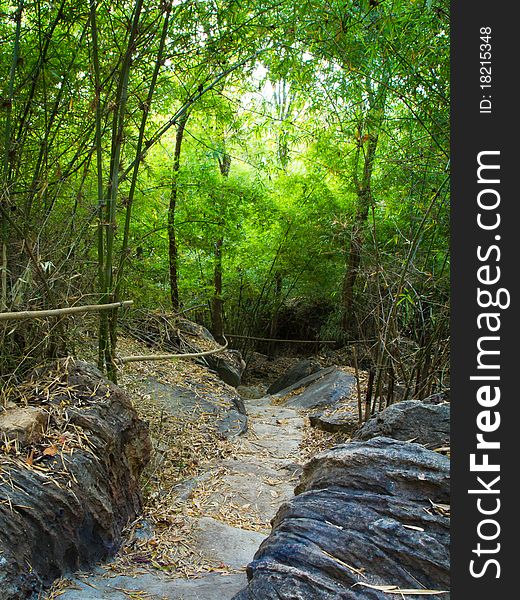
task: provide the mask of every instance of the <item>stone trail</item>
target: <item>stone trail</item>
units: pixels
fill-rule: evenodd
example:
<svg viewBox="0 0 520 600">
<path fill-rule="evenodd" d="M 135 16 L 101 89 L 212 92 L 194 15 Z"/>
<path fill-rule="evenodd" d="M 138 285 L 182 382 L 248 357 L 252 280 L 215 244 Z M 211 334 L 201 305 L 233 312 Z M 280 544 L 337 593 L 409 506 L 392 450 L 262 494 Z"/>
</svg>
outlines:
<svg viewBox="0 0 520 600">
<path fill-rule="evenodd" d="M 304 420 L 298 410 L 271 403 L 272 396 L 245 400 L 248 417 L 248 431 L 237 438 L 237 448 L 233 457 L 221 461 L 224 472 L 207 503 L 216 509 L 208 516 L 195 518 L 193 536 L 194 549 L 207 561 L 228 566 L 232 573 L 208 573 L 194 579 L 176 578 L 153 571 L 137 575 L 115 574 L 100 568 L 94 573 L 75 578 L 67 589 L 58 596 L 61 600 L 127 600 L 132 597 L 147 600 L 228 600 L 247 585 L 245 568 L 270 530 L 267 525 L 283 502 L 291 498 L 301 470 L 299 449 L 303 436 Z M 244 514 L 255 513 L 266 526 L 259 532 L 232 526 L 219 518 L 229 505 L 243 508 Z"/>
</svg>

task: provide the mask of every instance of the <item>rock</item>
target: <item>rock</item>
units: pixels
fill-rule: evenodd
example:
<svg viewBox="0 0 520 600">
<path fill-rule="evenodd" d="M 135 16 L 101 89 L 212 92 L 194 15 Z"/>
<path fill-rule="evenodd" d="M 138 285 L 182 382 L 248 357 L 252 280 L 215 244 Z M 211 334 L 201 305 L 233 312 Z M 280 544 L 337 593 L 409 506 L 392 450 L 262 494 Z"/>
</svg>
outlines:
<svg viewBox="0 0 520 600">
<path fill-rule="evenodd" d="M 283 459 L 262 457 L 262 459 L 235 460 L 229 459 L 221 463 L 226 470 L 219 483 L 219 488 L 208 497 L 208 505 L 212 507 L 223 507 L 231 505 L 244 515 L 251 514 L 255 515 L 255 520 L 266 523 L 265 527 L 275 515 L 281 502 L 293 496 L 294 486 L 296 482 L 295 469 L 282 473 L 280 471 Z M 259 545 L 259 542 L 244 565 L 251 560 Z M 224 554 L 228 551 L 222 548 L 220 553 Z"/>
<path fill-rule="evenodd" d="M 357 415 L 355 416 L 348 412 L 322 411 L 324 412 L 317 412 L 309 415 L 309 420 L 311 425 L 325 431 L 333 433 L 340 432 L 345 433 L 349 435 L 359 428 L 359 421 Z"/>
<path fill-rule="evenodd" d="M 129 600 L 129 598 L 146 598 L 150 600 L 227 600 L 247 584 L 245 573 L 223 575 L 216 573 L 207 574 L 197 578 L 184 579 L 177 577 L 168 577 L 162 574 L 141 573 L 127 576 L 113 576 L 107 577 L 105 573 L 90 578 L 86 581 L 82 578 L 73 581 L 74 588 L 66 590 L 59 595 L 59 600 Z"/>
<path fill-rule="evenodd" d="M 238 528 L 209 517 L 197 518 L 197 524 L 193 534 L 195 538 L 195 548 L 205 559 L 218 565 L 222 563 L 234 569 L 244 568 L 252 559 L 257 549 L 265 538 L 264 534 Z"/>
<path fill-rule="evenodd" d="M 277 397 L 281 397 L 289 394 L 292 392 L 301 388 L 305 388 L 314 382 L 322 378 L 326 375 L 333 372 L 335 369 L 335 367 L 328 367 L 316 372 L 311 374 L 286 388 L 285 388 L 273 396 Z"/>
<path fill-rule="evenodd" d="M 217 350 L 220 346 L 208 329 L 187 319 L 175 317 L 170 318 L 166 315 L 156 315 L 152 313 L 140 320 L 138 318 L 132 332 L 140 339 L 156 348 L 162 348 L 167 351 L 174 352 L 186 352 L 185 347 L 186 341 L 192 352 L 204 352 L 213 349 Z M 242 375 L 246 365 L 239 351 L 230 349 L 211 355 L 198 357 L 194 359 L 197 363 L 208 367 L 216 372 L 222 380 L 233 387 L 240 385 Z"/>
<path fill-rule="evenodd" d="M 237 387 L 237 391 L 243 399 L 258 399 L 264 397 L 266 394 L 265 388 L 261 385 L 251 386 L 241 386 L 243 385 Z"/>
<path fill-rule="evenodd" d="M 435 393 L 428 397 L 422 400 L 422 402 L 432 404 L 440 404 L 446 402 L 450 402 L 450 390 L 449 389 L 439 392 Z"/>
<path fill-rule="evenodd" d="M 246 366 L 241 354 L 238 350 L 233 349 L 229 349 L 217 354 L 201 357 L 197 361 L 215 371 L 222 380 L 229 385 L 236 388 L 241 384 L 241 378 Z M 211 342 L 216 348 L 218 345 L 211 333 L 204 327 L 185 319 L 179 319 L 177 323 L 180 331 L 195 337 L 192 342 L 197 351 L 203 351 L 209 349 L 197 343 L 197 338 L 201 338 L 207 342 Z"/>
<path fill-rule="evenodd" d="M 379 436 L 383 436 L 405 441 L 413 441 L 432 449 L 450 445 L 450 409 L 449 404 L 437 404 L 416 400 L 409 400 L 394 404 L 385 409 L 367 421 L 364 425 L 355 435 L 355 439 L 366 440 Z"/>
<path fill-rule="evenodd" d="M 306 377 L 321 370 L 321 366 L 316 360 L 307 359 L 297 363 L 272 383 L 267 390 L 267 394 L 275 394 L 297 383 Z"/>
<path fill-rule="evenodd" d="M 236 410 L 230 410 L 218 421 L 218 430 L 224 437 L 228 438 L 243 434 L 247 431 L 247 416 Z"/>
<path fill-rule="evenodd" d="M 356 381 L 355 377 L 337 369 L 332 369 L 317 380 L 308 385 L 303 392 L 289 397 L 285 404 L 286 406 L 304 409 L 314 408 L 321 406 L 330 406 L 349 397 L 356 385 Z"/>
<path fill-rule="evenodd" d="M 22 407 L 11 408 L 0 415 L 0 437 L 9 441 L 16 440 L 19 445 L 23 446 L 27 444 L 39 442 L 45 430 L 47 422 L 47 415 L 45 411 L 39 408 L 32 406 Z"/>
<path fill-rule="evenodd" d="M 172 496 L 175 500 L 176 503 L 186 503 L 193 495 L 193 494 L 199 485 L 209 480 L 213 474 L 210 470 L 198 476 L 193 477 L 182 480 L 181 482 L 176 484 L 171 488 Z"/>
<path fill-rule="evenodd" d="M 49 411 L 49 435 L 61 436 L 66 448 L 62 451 L 56 444 L 46 455 L 41 446 L 33 444 L 30 454 L 32 463 L 25 462 L 23 457 L 29 455 L 29 449 L 19 458 L 6 456 L 3 461 L 0 483 L 0 585 L 3 600 L 20 600 L 31 597 L 62 574 L 85 568 L 114 554 L 121 542 L 121 532 L 128 521 L 134 519 L 140 508 L 139 477 L 149 458 L 150 443 L 146 426 L 138 418 L 129 398 L 121 389 L 105 380 L 99 373 L 83 363 L 61 361 L 56 369 L 49 370 L 43 382 L 39 373 L 39 383 L 29 401 L 37 404 L 46 403 Z"/>
<path fill-rule="evenodd" d="M 217 372 L 217 373 L 222 380 L 229 385 L 236 388 L 241 384 L 241 378 L 246 366 L 246 364 L 238 350 L 231 349 L 221 353 L 204 357 L 209 367 Z"/>
<path fill-rule="evenodd" d="M 184 318 L 179 318 L 175 321 L 180 331 L 187 334 L 195 337 L 199 337 L 205 340 L 210 342 L 215 343 L 215 339 L 208 329 L 203 326 Z"/>
<path fill-rule="evenodd" d="M 176 416 L 181 415 L 187 419 L 196 420 L 203 415 L 211 414 L 215 416 L 214 423 L 215 427 L 223 436 L 227 438 L 242 434 L 247 430 L 247 417 L 243 401 L 235 391 L 221 384 L 210 389 L 205 389 L 204 382 L 200 383 L 194 382 L 188 387 L 177 385 L 164 384 L 153 377 L 149 377 L 144 383 L 144 388 L 168 414 Z"/>
<path fill-rule="evenodd" d="M 247 569 L 249 585 L 232 600 L 357 600 L 361 599 L 388 600 L 388 593 L 358 584 L 379 585 L 393 585 L 408 589 L 424 588 L 441 591 L 449 590 L 449 519 L 445 513 L 449 498 L 449 458 L 414 444 L 383 438 L 379 438 L 366 442 L 354 442 L 338 446 L 317 456 L 306 465 L 294 498 L 282 505 L 272 523 L 272 532 L 262 544 Z"/>
</svg>

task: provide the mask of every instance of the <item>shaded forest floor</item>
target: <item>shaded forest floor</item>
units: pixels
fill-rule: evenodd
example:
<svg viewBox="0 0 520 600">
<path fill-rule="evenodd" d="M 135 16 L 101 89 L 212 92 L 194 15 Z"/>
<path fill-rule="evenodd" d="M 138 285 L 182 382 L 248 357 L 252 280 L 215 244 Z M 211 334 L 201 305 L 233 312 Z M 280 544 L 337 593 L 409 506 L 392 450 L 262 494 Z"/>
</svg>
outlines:
<svg viewBox="0 0 520 600">
<path fill-rule="evenodd" d="M 245 568 L 270 530 L 270 521 L 282 503 L 291 497 L 303 464 L 317 452 L 346 440 L 346 435 L 328 433 L 312 428 L 305 412 L 286 407 L 279 399 L 274 404 L 265 393 L 268 385 L 300 359 L 296 356 L 280 358 L 270 361 L 258 354 L 251 357 L 240 392 L 248 415 L 248 429 L 245 434 L 227 439 L 209 426 L 214 416 L 202 414 L 195 420 L 166 412 L 161 400 L 149 385 L 150 377 L 159 382 L 163 390 L 185 388 L 214 399 L 233 391 L 214 374 L 191 361 L 149 362 L 127 364 L 120 374 L 119 383 L 129 393 L 140 416 L 149 423 L 153 447 L 152 459 L 143 479 L 144 506 L 140 517 L 128 526 L 123 545 L 114 560 L 98 569 L 94 574 L 77 574 L 74 580 L 62 579 L 55 583 L 46 598 L 67 600 L 105 598 L 117 600 L 139 598 L 144 600 L 183 599 L 227 600 L 246 585 Z M 120 351 L 125 354 L 148 354 L 151 350 L 132 338 L 120 338 Z M 342 404 L 342 410 L 357 416 L 357 394 Z M 340 363 L 342 356 L 317 357 L 323 366 Z"/>
</svg>

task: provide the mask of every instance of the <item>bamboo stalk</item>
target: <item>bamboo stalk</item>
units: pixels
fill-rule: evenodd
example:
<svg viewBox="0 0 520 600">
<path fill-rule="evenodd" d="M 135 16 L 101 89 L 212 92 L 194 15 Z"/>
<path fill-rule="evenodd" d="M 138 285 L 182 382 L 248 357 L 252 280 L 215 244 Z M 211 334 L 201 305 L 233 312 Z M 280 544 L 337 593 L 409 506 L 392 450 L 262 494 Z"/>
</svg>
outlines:
<svg viewBox="0 0 520 600">
<path fill-rule="evenodd" d="M 95 109 L 95 136 L 96 158 L 97 192 L 97 250 L 98 272 L 98 286 L 101 296 L 101 301 L 104 297 L 105 288 L 104 271 L 104 234 L 103 217 L 105 204 L 104 200 L 102 146 L 101 82 L 100 71 L 97 26 L 97 5 L 95 0 L 90 0 L 90 20 L 92 44 L 92 58 L 94 79 Z M 98 367 L 103 371 L 107 335 L 106 331 L 108 327 L 106 315 L 100 317 L 98 337 Z"/>
<path fill-rule="evenodd" d="M 1 200 L 7 204 L 9 197 L 9 183 L 11 178 L 10 169 L 11 132 L 12 126 L 12 114 L 14 98 L 14 88 L 16 69 L 18 64 L 21 29 L 22 12 L 24 7 L 24 0 L 20 0 L 15 17 L 16 26 L 13 53 L 9 77 L 8 93 L 4 132 L 4 150 L 2 171 L 5 197 Z M 2 214 L 1 221 L 2 255 L 1 280 L 1 298 L 0 302 L 1 310 L 7 309 L 8 285 L 7 279 L 8 265 L 8 221 Z"/>
<path fill-rule="evenodd" d="M 353 355 L 355 371 L 356 381 L 357 394 L 358 412 L 358 422 L 360 426 L 363 422 L 362 402 L 361 391 L 359 376 L 359 369 L 358 362 L 357 349 L 355 346 L 353 349 Z"/>
<path fill-rule="evenodd" d="M 228 346 L 228 341 L 225 337 L 225 344 L 222 346 L 216 349 L 208 351 L 194 353 L 176 354 L 139 355 L 137 355 L 122 357 L 118 357 L 116 362 L 124 364 L 132 362 L 151 361 L 156 361 L 176 359 L 193 358 L 213 355 L 224 351 Z"/>
<path fill-rule="evenodd" d="M 104 236 L 103 277 L 104 289 L 100 290 L 102 294 L 101 301 L 107 303 L 114 299 L 114 250 L 116 230 L 116 207 L 119 191 L 120 179 L 119 175 L 124 136 L 124 128 L 128 96 L 128 90 L 133 54 L 135 50 L 139 22 L 143 6 L 143 0 L 135 0 L 131 25 L 120 70 L 115 100 L 116 104 L 112 120 L 112 134 L 110 158 L 110 171 L 104 210 Z M 110 380 L 116 383 L 116 369 L 114 363 L 116 340 L 116 319 L 114 314 L 104 318 L 105 313 L 101 315 L 100 324 L 99 355 L 103 362 Z"/>
<path fill-rule="evenodd" d="M 137 159 L 134 164 L 130 186 L 126 202 L 126 207 L 125 222 L 123 230 L 123 239 L 120 254 L 119 266 L 114 289 L 114 300 L 118 299 L 123 277 L 124 266 L 128 257 L 128 247 L 130 236 L 130 229 L 133 203 L 138 179 L 139 169 L 141 162 L 138 157 L 141 157 L 145 136 L 145 132 L 160 69 L 163 63 L 164 50 L 167 39 L 170 14 L 173 5 L 169 4 L 166 9 L 162 31 L 157 55 L 151 81 L 149 87 L 147 97 L 143 105 L 141 120 L 138 136 L 137 146 L 135 151 Z M 123 119 L 124 115 L 120 117 Z"/>
<path fill-rule="evenodd" d="M 125 307 L 133 304 L 133 301 L 123 301 L 115 303 L 94 305 L 88 305 L 64 308 L 56 309 L 41 310 L 10 312 L 6 312 L 0 313 L 0 321 L 19 320 L 28 319 L 43 318 L 66 315 L 90 312 L 95 312 Z"/>
</svg>

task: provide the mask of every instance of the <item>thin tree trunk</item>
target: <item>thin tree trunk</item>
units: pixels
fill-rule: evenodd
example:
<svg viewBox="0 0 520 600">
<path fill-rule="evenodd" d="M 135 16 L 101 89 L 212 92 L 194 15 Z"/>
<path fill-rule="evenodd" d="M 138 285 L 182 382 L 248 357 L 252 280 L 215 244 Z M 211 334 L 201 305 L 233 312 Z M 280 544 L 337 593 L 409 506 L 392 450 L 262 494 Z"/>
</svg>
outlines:
<svg viewBox="0 0 520 600">
<path fill-rule="evenodd" d="M 212 331 L 215 338 L 219 343 L 223 343 L 223 335 L 224 331 L 223 320 L 222 277 L 222 252 L 224 241 L 222 230 L 224 223 L 221 223 L 219 236 L 215 242 L 214 265 L 214 294 L 211 303 Z M 229 174 L 231 163 L 231 156 L 225 152 L 218 160 L 219 167 L 222 177 L 227 178 Z"/>
<path fill-rule="evenodd" d="M 98 286 L 102 296 L 100 300 L 104 300 L 105 285 L 104 272 L 104 214 L 105 208 L 103 178 L 102 143 L 101 86 L 97 29 L 96 0 L 90 0 L 90 20 L 92 44 L 92 56 L 94 77 L 95 95 L 95 139 L 97 183 L 97 249 L 98 271 Z M 108 337 L 107 333 L 108 327 L 108 317 L 103 311 L 99 317 L 98 340 L 98 367 L 104 371 L 104 358 L 107 352 Z"/>
<path fill-rule="evenodd" d="M 387 92 L 387 84 L 390 74 L 386 67 L 377 91 L 372 90 L 369 80 L 367 82 L 368 96 L 368 104 L 365 118 L 358 126 L 358 144 L 353 176 L 357 194 L 357 201 L 356 214 L 351 236 L 342 291 L 342 329 L 345 334 L 353 331 L 356 321 L 354 306 L 354 291 L 361 264 L 364 242 L 364 231 L 370 209 L 374 202 L 371 185 L 378 142 L 378 135 L 384 118 Z M 361 174 L 359 170 L 361 154 L 363 155 L 362 168 Z"/>
<path fill-rule="evenodd" d="M 276 338 L 278 331 L 278 319 L 281 303 L 283 281 L 281 272 L 277 270 L 275 277 L 275 289 L 274 291 L 275 299 L 274 307 L 269 330 L 269 337 L 271 340 L 268 345 L 268 354 L 269 358 L 274 358 L 276 349 L 276 342 L 273 340 Z"/>
<path fill-rule="evenodd" d="M 12 59 L 11 63 L 5 121 L 4 152 L 2 170 L 2 182 L 4 189 L 1 190 L 1 202 L 6 206 L 9 202 L 11 173 L 10 175 L 11 152 L 11 143 L 12 113 L 14 98 L 14 85 L 16 70 L 18 64 L 22 14 L 24 4 L 24 0 L 20 0 L 15 17 L 16 27 Z M 0 302 L 1 310 L 6 310 L 8 303 L 8 243 L 9 233 L 8 220 L 0 214 L 1 225 L 2 260 L 1 271 L 1 297 Z"/>
<path fill-rule="evenodd" d="M 119 181 L 120 161 L 123 142 L 123 133 L 128 95 L 128 87 L 133 54 L 135 49 L 139 21 L 143 5 L 143 0 L 136 0 L 133 13 L 132 23 L 119 76 L 112 126 L 112 136 L 109 180 L 105 198 L 100 201 L 98 197 L 98 207 L 101 203 L 100 227 L 102 228 L 103 247 L 101 248 L 98 230 L 98 251 L 102 251 L 101 262 L 98 257 L 98 268 L 102 261 L 100 269 L 101 297 L 101 303 L 108 303 L 113 300 L 114 288 L 114 245 L 116 225 L 116 205 L 119 188 Z M 100 316 L 99 359 L 105 368 L 110 379 L 116 381 L 115 353 L 117 317 L 107 318 Z M 93 36 L 97 36 L 97 30 L 95 26 L 95 5 L 92 1 L 91 8 L 91 20 L 94 25 Z M 96 123 L 98 151 L 100 142 L 98 127 Z M 99 71 L 96 86 L 99 91 Z M 98 187 L 100 183 L 98 171 Z"/>
<path fill-rule="evenodd" d="M 178 193 L 178 181 L 180 166 L 180 159 L 183 137 L 186 124 L 189 117 L 189 113 L 184 113 L 181 117 L 178 125 L 174 153 L 172 183 L 170 197 L 168 216 L 169 257 L 170 294 L 173 311 L 177 311 L 180 307 L 180 302 L 178 284 L 178 251 L 175 227 L 175 222 Z"/>
<path fill-rule="evenodd" d="M 364 229 L 367 221 L 370 208 L 374 201 L 371 186 L 371 181 L 378 140 L 378 135 L 371 135 L 368 140 L 366 152 L 364 154 L 363 174 L 361 180 L 356 176 L 354 177 L 357 189 L 357 205 L 356 216 L 351 236 L 342 292 L 342 327 L 344 332 L 349 332 L 353 330 L 355 325 L 354 294 L 355 286 L 359 273 L 364 243 Z"/>
<path fill-rule="evenodd" d="M 223 343 L 223 311 L 222 288 L 222 257 L 223 237 L 221 237 L 215 242 L 214 267 L 214 293 L 211 306 L 212 308 L 212 334 L 219 343 Z"/>
</svg>

